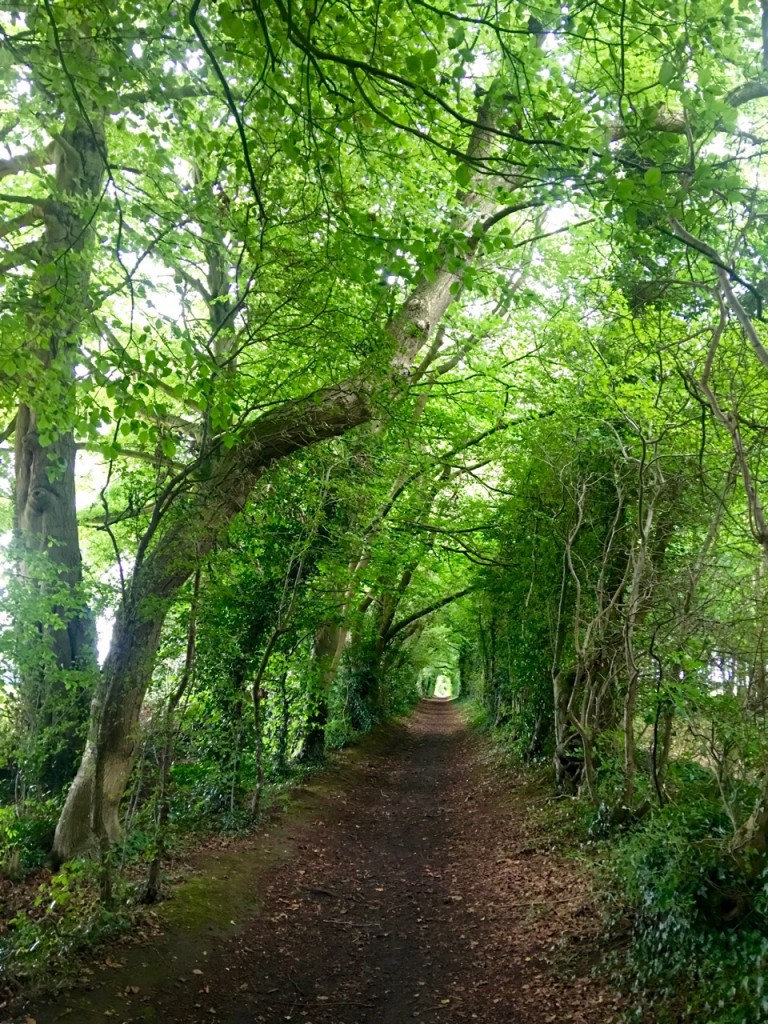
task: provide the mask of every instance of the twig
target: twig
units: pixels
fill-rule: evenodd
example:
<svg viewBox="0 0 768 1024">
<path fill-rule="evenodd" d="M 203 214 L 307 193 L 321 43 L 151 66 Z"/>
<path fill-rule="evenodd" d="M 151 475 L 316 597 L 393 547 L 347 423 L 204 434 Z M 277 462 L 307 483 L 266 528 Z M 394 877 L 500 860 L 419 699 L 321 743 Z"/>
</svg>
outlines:
<svg viewBox="0 0 768 1024">
<path fill-rule="evenodd" d="M 346 921 L 342 919 L 323 919 L 323 923 L 333 924 L 366 930 L 383 930 L 381 923 L 371 922 L 360 922 Z"/>
<path fill-rule="evenodd" d="M 527 901 L 515 903 L 506 904 L 507 907 L 518 908 L 534 906 L 553 906 L 554 904 L 549 901 Z M 567 897 L 563 897 L 554 902 L 561 903 L 573 901 L 581 898 L 583 894 L 578 894 L 578 895 Z"/>
</svg>

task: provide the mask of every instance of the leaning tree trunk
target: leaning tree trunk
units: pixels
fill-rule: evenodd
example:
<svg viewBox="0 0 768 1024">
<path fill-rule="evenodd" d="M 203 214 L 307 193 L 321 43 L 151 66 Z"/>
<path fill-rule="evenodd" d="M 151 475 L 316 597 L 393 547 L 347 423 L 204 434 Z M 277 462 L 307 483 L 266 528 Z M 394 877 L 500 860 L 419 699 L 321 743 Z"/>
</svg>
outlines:
<svg viewBox="0 0 768 1024">
<path fill-rule="evenodd" d="M 100 807 L 102 830 L 113 840 L 120 836 L 119 805 L 133 765 L 140 708 L 153 671 L 165 615 L 181 587 L 245 505 L 256 482 L 271 464 L 322 440 L 338 436 L 372 419 L 379 401 L 396 394 L 415 359 L 447 311 L 459 289 L 464 266 L 468 265 L 483 233 L 472 232 L 488 213 L 488 206 L 473 190 L 463 194 L 464 221 L 450 225 L 451 244 L 441 251 L 441 259 L 452 259 L 455 231 L 462 230 L 468 239 L 466 263 L 454 270 L 440 267 L 428 278 L 424 276 L 388 326 L 394 349 L 387 381 L 370 366 L 343 382 L 275 409 L 246 428 L 239 442 L 206 468 L 211 474 L 195 496 L 187 495 L 187 509 L 178 508 L 172 525 L 159 538 L 146 538 L 123 603 L 117 612 L 112 644 L 93 705 L 89 736 L 81 764 L 58 822 L 51 859 L 59 864 L 94 844 L 90 807 Z M 482 165 L 492 151 L 490 94 L 483 104 L 466 154 L 474 166 Z M 95 793 L 96 778 L 104 792 Z"/>
<path fill-rule="evenodd" d="M 105 172 L 104 127 L 95 113 L 60 133 L 53 149 L 57 198 L 39 203 L 43 227 L 39 271 L 33 281 L 29 305 L 30 356 L 39 366 L 40 386 L 18 410 L 15 428 L 15 545 L 18 569 L 15 589 L 20 613 L 18 653 L 22 696 L 34 735 L 48 731 L 45 762 L 39 781 L 57 789 L 73 774 L 81 741 L 76 725 L 87 720 L 87 693 L 96 671 L 95 631 L 81 592 L 82 574 L 75 498 L 74 373 L 82 327 L 89 308 L 93 206 L 99 199 Z"/>
<path fill-rule="evenodd" d="M 152 675 L 164 619 L 176 594 L 244 506 L 256 481 L 273 462 L 321 440 L 335 436 L 371 418 L 372 408 L 369 392 L 370 379 L 356 379 L 288 404 L 261 418 L 246 433 L 241 442 L 223 456 L 213 474 L 196 496 L 189 496 L 187 509 L 179 509 L 176 521 L 137 565 L 116 617 L 111 648 L 103 668 L 98 692 L 93 703 L 89 736 L 78 773 L 70 789 L 58 823 L 51 858 L 53 863 L 60 863 L 94 845 L 90 819 L 97 760 L 103 782 L 102 812 L 105 831 L 113 842 L 120 836 L 118 809 L 132 766 L 136 748 L 139 712 Z"/>
</svg>

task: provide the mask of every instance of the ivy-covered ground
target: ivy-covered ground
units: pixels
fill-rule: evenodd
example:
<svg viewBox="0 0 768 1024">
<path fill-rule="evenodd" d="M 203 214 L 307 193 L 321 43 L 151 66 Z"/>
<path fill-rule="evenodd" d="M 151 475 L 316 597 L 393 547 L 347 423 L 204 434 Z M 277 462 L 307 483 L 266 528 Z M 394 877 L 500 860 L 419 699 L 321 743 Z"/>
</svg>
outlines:
<svg viewBox="0 0 768 1024">
<path fill-rule="evenodd" d="M 24 1008 L 12 1021 L 138 1022 L 250 1024 L 291 1020 L 314 1024 L 403 1024 L 406 1020 L 531 1024 L 616 1022 L 621 1012 L 620 1000 L 605 981 L 606 944 L 584 869 L 552 846 L 552 833 L 540 823 L 547 795 L 495 759 L 485 738 L 468 730 L 454 703 L 425 701 L 407 722 L 384 728 L 298 794 L 299 808 L 268 827 L 266 835 L 204 860 L 192 898 L 182 890 L 166 906 L 175 922 L 166 934 L 134 947 L 122 946 L 98 957 L 89 980 L 91 990 L 75 989 L 53 1005 Z M 207 912 L 195 914 L 197 899 Z"/>
</svg>

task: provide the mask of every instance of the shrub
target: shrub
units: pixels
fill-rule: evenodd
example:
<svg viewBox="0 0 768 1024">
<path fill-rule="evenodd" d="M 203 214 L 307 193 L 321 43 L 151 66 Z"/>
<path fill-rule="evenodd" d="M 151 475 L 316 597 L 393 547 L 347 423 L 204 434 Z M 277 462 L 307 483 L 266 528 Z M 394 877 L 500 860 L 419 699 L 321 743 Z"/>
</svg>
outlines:
<svg viewBox="0 0 768 1024">
<path fill-rule="evenodd" d="M 29 993 L 50 987 L 51 976 L 62 978 L 75 967 L 74 959 L 77 954 L 125 929 L 130 921 L 129 907 L 133 900 L 132 892 L 127 884 L 118 880 L 113 909 L 107 909 L 99 899 L 98 866 L 95 862 L 76 861 L 71 863 L 40 886 L 36 897 L 29 910 L 17 914 L 10 922 L 0 947 L 0 974 L 14 987 L 22 987 Z"/>
<path fill-rule="evenodd" d="M 16 806 L 0 807 L 0 873 L 6 877 L 12 877 L 38 867 L 44 863 L 52 844 L 54 832 L 59 810 L 59 802 L 55 800 L 29 802 L 21 812 Z"/>
<path fill-rule="evenodd" d="M 702 800 L 663 809 L 618 843 L 610 863 L 612 889 L 619 894 L 623 912 L 629 910 L 634 925 L 628 960 L 637 1004 L 634 1019 L 641 1020 L 647 1009 L 654 1009 L 660 1022 L 706 1022 L 710 1024 L 764 1024 L 768 1013 L 768 869 L 758 878 L 747 878 L 737 863 L 724 853 L 724 842 L 732 827 L 719 802 Z"/>
</svg>

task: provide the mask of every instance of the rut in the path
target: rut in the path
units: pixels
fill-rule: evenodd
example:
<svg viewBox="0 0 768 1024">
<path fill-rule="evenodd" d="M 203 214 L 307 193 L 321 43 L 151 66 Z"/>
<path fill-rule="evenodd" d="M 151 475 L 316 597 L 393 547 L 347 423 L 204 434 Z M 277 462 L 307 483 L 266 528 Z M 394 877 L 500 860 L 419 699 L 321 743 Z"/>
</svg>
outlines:
<svg viewBox="0 0 768 1024">
<path fill-rule="evenodd" d="M 531 826 L 522 789 L 515 797 L 514 778 L 499 779 L 488 765 L 483 741 L 469 734 L 456 707 L 451 702 L 423 702 L 406 724 L 389 730 L 386 745 L 343 772 L 344 784 L 313 804 L 303 820 L 285 825 L 291 855 L 255 883 L 264 889 L 262 909 L 236 935 L 201 953 L 194 966 L 170 965 L 167 977 L 126 997 L 125 1009 L 101 1020 L 135 1022 L 250 1024 L 292 1021 L 309 1024 L 403 1024 L 407 1021 L 500 1024 L 599 1024 L 617 1019 L 617 1004 L 605 986 L 590 977 L 590 957 L 583 952 L 599 935 L 599 923 L 575 866 L 542 848 L 542 838 Z M 86 1022 L 81 1012 L 58 1019 Z"/>
</svg>

